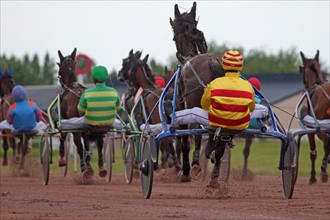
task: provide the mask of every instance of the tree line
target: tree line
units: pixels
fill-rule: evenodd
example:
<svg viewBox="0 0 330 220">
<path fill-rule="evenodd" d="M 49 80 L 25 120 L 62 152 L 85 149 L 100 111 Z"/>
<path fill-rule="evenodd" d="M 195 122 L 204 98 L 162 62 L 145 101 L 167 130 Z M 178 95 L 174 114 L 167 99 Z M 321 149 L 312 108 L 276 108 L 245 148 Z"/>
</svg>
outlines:
<svg viewBox="0 0 330 220">
<path fill-rule="evenodd" d="M 298 73 L 301 62 L 299 53 L 295 47 L 284 50 L 280 50 L 277 54 L 269 54 L 263 48 L 246 51 L 243 47 L 239 46 L 231 47 L 227 44 L 218 45 L 215 41 L 208 42 L 208 53 L 222 54 L 228 50 L 233 49 L 239 50 L 244 55 L 245 65 L 242 72 L 245 74 L 250 74 L 261 73 L 265 74 L 270 73 Z M 16 84 L 25 85 L 52 85 L 57 83 L 57 76 L 58 68 L 54 58 L 50 57 L 48 53 L 45 54 L 42 64 L 38 55 L 36 54 L 31 57 L 27 55 L 23 56 L 23 58 L 18 58 L 14 56 L 8 57 L 4 54 L 0 56 L 0 70 L 4 71 L 12 67 L 14 71 L 14 79 Z M 159 62 L 154 58 L 150 58 L 149 65 L 153 72 L 159 75 L 164 75 L 167 69 L 175 70 L 178 64 L 178 61 L 174 53 L 169 58 L 168 63 L 164 65 Z M 92 81 L 90 74 L 84 76 L 84 83 L 91 83 Z M 110 73 L 111 77 L 116 77 L 118 71 L 114 69 Z M 324 72 L 326 70 L 321 59 L 321 67 Z M 77 66 L 84 67 L 85 63 L 78 63 Z"/>
</svg>

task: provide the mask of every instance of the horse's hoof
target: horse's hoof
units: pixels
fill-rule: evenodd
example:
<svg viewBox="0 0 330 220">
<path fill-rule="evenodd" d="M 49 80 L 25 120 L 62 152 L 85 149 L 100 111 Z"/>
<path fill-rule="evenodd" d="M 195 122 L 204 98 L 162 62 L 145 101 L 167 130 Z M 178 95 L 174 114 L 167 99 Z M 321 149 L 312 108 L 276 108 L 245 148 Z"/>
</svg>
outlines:
<svg viewBox="0 0 330 220">
<path fill-rule="evenodd" d="M 140 172 L 136 170 L 135 170 L 133 175 L 135 179 L 139 179 L 140 177 Z"/>
<path fill-rule="evenodd" d="M 186 176 L 182 174 L 184 173 L 181 173 L 180 178 L 180 182 L 190 182 L 191 180 L 191 176 L 190 175 Z"/>
<path fill-rule="evenodd" d="M 328 177 L 327 173 L 323 173 L 322 171 L 321 176 L 321 182 L 323 183 L 327 183 L 328 181 Z"/>
<path fill-rule="evenodd" d="M 20 158 L 18 157 L 17 157 L 13 158 L 14 165 L 15 164 L 19 164 L 20 162 Z"/>
<path fill-rule="evenodd" d="M 314 178 L 313 180 L 312 177 L 309 181 L 309 184 L 312 185 L 316 183 L 318 181 Z"/>
<path fill-rule="evenodd" d="M 196 164 L 194 164 L 191 169 L 190 174 L 192 179 L 197 180 L 201 178 L 202 174 L 202 170 L 200 166 Z"/>
<path fill-rule="evenodd" d="M 106 176 L 107 174 L 107 172 L 102 166 L 99 170 L 99 176 L 102 178 Z"/>
<path fill-rule="evenodd" d="M 91 179 L 94 173 L 93 169 L 90 167 L 88 167 L 83 171 L 82 176 L 84 180 L 86 180 Z"/>
<path fill-rule="evenodd" d="M 175 165 L 173 158 L 169 157 L 167 160 L 168 167 L 171 168 Z"/>
<path fill-rule="evenodd" d="M 214 179 L 211 179 L 207 186 L 207 187 L 214 188 L 219 188 L 220 187 L 220 183 L 219 183 L 217 178 L 212 178 Z"/>
<path fill-rule="evenodd" d="M 8 164 L 8 160 L 3 160 L 2 165 L 3 166 L 7 166 Z"/>
<path fill-rule="evenodd" d="M 62 158 L 60 158 L 58 162 L 58 166 L 61 167 L 66 166 L 66 161 Z"/>
<path fill-rule="evenodd" d="M 180 165 L 176 165 L 175 168 L 176 173 L 180 173 L 178 172 L 182 171 L 182 169 Z"/>
</svg>

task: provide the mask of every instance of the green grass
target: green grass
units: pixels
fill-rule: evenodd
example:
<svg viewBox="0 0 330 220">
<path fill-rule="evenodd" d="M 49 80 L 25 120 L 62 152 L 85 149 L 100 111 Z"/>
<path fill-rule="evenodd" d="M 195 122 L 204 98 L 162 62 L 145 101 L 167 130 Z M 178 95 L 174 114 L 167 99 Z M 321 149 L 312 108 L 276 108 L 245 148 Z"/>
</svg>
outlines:
<svg viewBox="0 0 330 220">
<path fill-rule="evenodd" d="M 278 169 L 279 163 L 281 144 L 279 140 L 267 139 L 260 139 L 256 138 L 253 142 L 250 152 L 248 167 L 251 171 L 257 175 L 280 175 L 281 171 Z M 302 141 L 300 148 L 299 163 L 299 176 L 310 176 L 311 163 L 309 157 L 309 149 L 308 142 Z M 231 164 L 231 168 L 241 170 L 243 163 L 243 155 L 242 155 L 244 144 L 244 139 L 239 139 L 234 142 L 235 146 L 232 150 Z M 113 166 L 113 173 L 123 174 L 123 168 L 124 170 L 121 149 L 117 146 L 115 153 L 115 162 Z M 323 155 L 323 147 L 321 142 L 317 142 L 317 147 L 318 157 L 316 161 L 316 172 L 319 177 L 321 163 Z M 28 157 L 32 157 L 38 160 L 39 158 L 39 139 L 36 138 L 33 142 L 33 150 L 28 155 Z M 57 164 L 58 158 L 58 151 L 53 151 L 53 163 L 51 166 L 51 173 L 60 173 L 60 169 Z M 97 152 L 96 147 L 93 147 L 92 162 L 92 166 L 97 172 Z M 74 168 L 74 159 L 72 154 L 69 161 L 69 172 L 73 172 Z M 11 170 L 9 166 L 5 167 L 1 166 L 0 173 L 7 173 Z M 0 153 L 1 159 L 3 156 L 3 149 L 1 149 Z M 11 148 L 9 151 L 10 158 L 12 154 Z M 79 165 L 76 166 L 79 172 Z M 193 148 L 192 146 L 191 154 L 192 155 Z"/>
</svg>

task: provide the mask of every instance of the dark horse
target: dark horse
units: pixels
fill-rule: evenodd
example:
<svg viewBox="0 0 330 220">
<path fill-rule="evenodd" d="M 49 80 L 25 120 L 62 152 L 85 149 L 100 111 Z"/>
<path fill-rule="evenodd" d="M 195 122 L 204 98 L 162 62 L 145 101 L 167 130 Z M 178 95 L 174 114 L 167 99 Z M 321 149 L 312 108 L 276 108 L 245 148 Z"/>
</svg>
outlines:
<svg viewBox="0 0 330 220">
<path fill-rule="evenodd" d="M 59 67 L 58 77 L 62 88 L 64 90 L 60 97 L 61 115 L 63 119 L 67 119 L 75 117 L 79 117 L 79 113 L 77 107 L 80 97 L 86 88 L 78 83 L 77 78 L 75 72 L 75 67 L 76 47 L 71 54 L 65 57 L 64 57 L 59 49 L 58 53 L 61 63 L 57 63 Z M 92 131 L 85 131 L 79 132 L 73 132 L 74 142 L 77 148 L 78 153 L 80 158 L 80 165 L 81 171 L 85 177 L 89 177 L 93 174 L 93 170 L 90 163 L 91 159 L 91 155 L 89 153 L 90 141 L 96 140 L 98 149 L 98 154 L 99 176 L 104 177 L 106 176 L 107 172 L 103 167 L 103 156 L 102 152 L 103 144 L 103 139 L 104 133 L 99 134 Z M 64 155 L 64 142 L 66 138 L 67 133 L 61 133 L 60 140 L 60 156 L 63 157 Z M 84 146 L 82 145 L 81 138 L 83 138 Z M 60 166 L 66 164 L 59 164 Z"/>
<path fill-rule="evenodd" d="M 224 71 L 222 68 L 218 57 L 211 54 L 206 54 L 208 47 L 203 32 L 197 29 L 196 12 L 196 2 L 194 2 L 192 9 L 188 12 L 180 13 L 177 3 L 174 7 L 174 11 L 175 17 L 173 21 L 170 17 L 170 22 L 174 36 L 173 41 L 175 41 L 177 51 L 176 55 L 178 59 L 183 65 L 183 73 L 181 77 L 178 96 L 179 100 L 179 105 L 178 110 L 181 110 L 185 108 L 200 107 L 200 102 L 205 86 L 212 80 L 220 76 L 224 76 Z M 177 148 L 182 150 L 183 158 L 183 174 L 181 177 L 181 181 L 190 181 L 189 149 L 190 149 L 188 137 L 177 137 Z M 199 158 L 201 142 L 202 138 L 201 135 L 194 135 L 195 143 L 195 150 L 193 154 L 193 159 L 192 164 L 193 168 L 191 171 L 192 176 L 197 176 L 201 173 L 201 169 L 199 165 Z M 202 68 L 198 67 L 198 71 L 195 70 L 199 62 L 204 63 Z M 196 124 L 191 126 L 192 129 L 200 126 Z M 199 75 L 203 74 L 203 79 L 201 80 Z M 183 130 L 188 127 L 182 126 Z M 194 57 L 198 57 L 198 62 Z M 189 73 L 185 73 L 185 71 L 189 71 Z M 190 80 L 189 77 L 193 77 Z"/>
<path fill-rule="evenodd" d="M 143 97 L 146 115 L 147 116 L 149 115 L 159 99 L 163 89 L 158 87 L 154 82 L 154 76 L 151 71 L 147 63 L 148 57 L 147 54 L 143 60 L 140 59 L 141 54 L 142 53 L 138 51 L 134 54 L 132 49 L 127 58 L 123 59 L 122 68 L 118 74 L 118 80 L 122 82 L 127 81 L 130 92 L 129 98 L 125 102 L 126 110 L 130 113 L 134 104 L 134 97 L 138 91 L 139 87 L 143 89 L 142 96 Z M 167 156 L 171 156 L 173 160 L 177 171 L 181 170 L 179 162 L 175 154 L 174 149 L 171 138 L 162 140 L 160 147 L 162 154 L 162 162 L 163 168 L 168 160 Z M 140 104 L 134 115 L 135 115 L 137 125 L 140 127 L 145 121 Z M 156 124 L 161 122 L 157 108 L 155 112 L 151 116 L 150 124 Z"/>
<path fill-rule="evenodd" d="M 2 93 L 1 103 L 0 110 L 0 117 L 1 121 L 6 120 L 7 114 L 10 107 L 15 101 L 13 96 L 12 94 L 12 90 L 15 86 L 15 81 L 14 83 L 12 68 L 9 69 L 2 73 L 0 70 L 0 89 Z M 8 157 L 7 152 L 9 148 L 8 141 L 9 141 L 13 149 L 13 156 L 16 161 L 17 161 L 16 154 L 17 152 L 15 138 L 11 135 L 11 131 L 7 129 L 6 129 L 2 131 L 3 146 L 4 152 L 2 165 L 7 167 L 8 163 Z"/>
<path fill-rule="evenodd" d="M 303 62 L 303 66 L 300 66 L 300 70 L 303 74 L 303 81 L 306 89 L 311 97 L 312 107 L 316 117 L 319 120 L 330 119 L 330 83 L 324 81 L 322 75 L 319 62 L 319 50 L 317 50 L 315 57 L 311 59 L 305 57 L 305 56 L 301 51 L 300 54 Z M 322 162 L 321 171 L 321 182 L 328 182 L 327 167 L 327 163 L 330 163 L 330 133 L 317 133 L 317 135 L 323 142 L 324 150 L 324 154 Z M 315 172 L 315 161 L 317 156 L 316 151 L 315 134 L 308 134 L 308 136 L 310 147 L 311 171 L 310 184 L 316 183 Z M 308 105 L 308 113 L 310 114 L 311 110 Z"/>
</svg>

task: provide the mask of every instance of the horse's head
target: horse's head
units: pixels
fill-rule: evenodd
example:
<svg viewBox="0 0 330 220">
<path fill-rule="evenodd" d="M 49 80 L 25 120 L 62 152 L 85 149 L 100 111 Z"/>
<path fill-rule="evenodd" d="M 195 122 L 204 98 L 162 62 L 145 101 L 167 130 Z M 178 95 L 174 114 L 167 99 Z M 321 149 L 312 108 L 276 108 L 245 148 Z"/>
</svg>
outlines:
<svg viewBox="0 0 330 220">
<path fill-rule="evenodd" d="M 170 17 L 170 23 L 174 34 L 173 41 L 175 41 L 177 50 L 177 57 L 180 62 L 183 63 L 188 59 L 196 55 L 200 52 L 201 53 L 207 53 L 207 45 L 204 36 L 203 32 L 197 29 L 197 25 L 198 23 L 196 19 L 196 2 L 194 2 L 192 9 L 188 12 L 180 13 L 179 9 L 177 4 L 175 4 L 174 11 L 175 17 L 173 21 Z"/>
<path fill-rule="evenodd" d="M 69 87 L 73 85 L 73 84 L 77 82 L 77 78 L 75 72 L 75 68 L 76 60 L 75 62 L 76 52 L 76 48 L 74 48 L 73 52 L 69 55 L 65 57 L 62 54 L 60 50 L 58 50 L 58 54 L 60 59 L 60 63 L 57 63 L 59 67 L 58 77 L 62 87 Z"/>
<path fill-rule="evenodd" d="M 319 50 L 317 50 L 317 52 L 314 58 L 306 58 L 302 51 L 301 53 L 300 51 L 301 59 L 302 57 L 303 66 L 300 66 L 300 72 L 304 73 L 303 74 L 303 81 L 306 89 L 309 90 L 315 86 L 313 85 L 317 85 L 322 83 L 323 81 L 323 79 L 319 62 Z"/>
<path fill-rule="evenodd" d="M 197 28 L 197 23 L 199 23 L 195 20 L 196 16 L 196 2 L 194 2 L 193 5 L 192 10 L 191 8 L 190 12 L 185 12 L 181 14 L 180 12 L 177 4 L 175 4 L 174 11 L 175 17 L 173 21 L 171 17 L 170 19 L 170 23 L 173 31 L 175 35 L 178 34 L 183 34 L 191 32 L 196 28 Z"/>
<path fill-rule="evenodd" d="M 3 72 L 0 69 L 0 89 L 3 95 L 6 95 L 11 94 L 12 90 L 15 86 L 15 83 L 13 77 L 13 69 L 11 66 L 10 68 Z"/>
<path fill-rule="evenodd" d="M 133 53 L 133 50 L 131 50 L 128 57 L 123 59 L 122 67 L 119 71 L 117 79 L 122 82 L 127 82 L 131 94 L 132 92 L 134 95 L 139 87 L 147 87 L 154 86 L 153 77 L 153 75 L 147 63 L 149 55 L 146 55 L 144 59 L 140 59 L 142 52 L 140 51 Z"/>
</svg>

